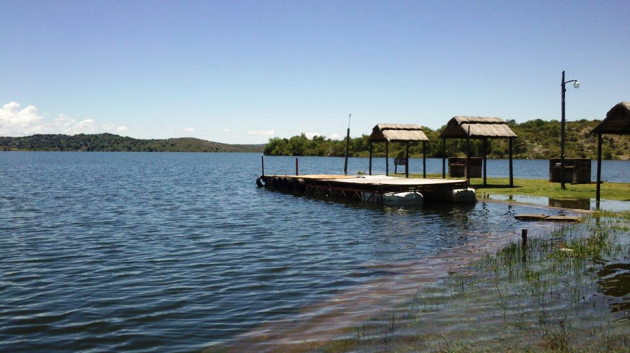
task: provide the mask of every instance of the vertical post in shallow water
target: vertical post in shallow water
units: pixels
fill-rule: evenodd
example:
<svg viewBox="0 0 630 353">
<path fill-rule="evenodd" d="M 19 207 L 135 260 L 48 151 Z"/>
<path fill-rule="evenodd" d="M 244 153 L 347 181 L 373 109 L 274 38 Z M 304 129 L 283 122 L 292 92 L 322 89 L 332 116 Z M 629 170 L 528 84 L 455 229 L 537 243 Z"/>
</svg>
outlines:
<svg viewBox="0 0 630 353">
<path fill-rule="evenodd" d="M 522 229 L 522 262 L 525 263 L 527 258 L 527 238 L 528 230 L 526 229 Z"/>
<path fill-rule="evenodd" d="M 266 175 L 265 174 L 264 165 L 264 156 L 265 155 L 261 156 L 262 168 L 262 176 Z"/>
<path fill-rule="evenodd" d="M 296 171 L 295 174 L 296 176 L 299 175 L 299 162 L 298 157 L 296 157 L 295 164 Z"/>
<path fill-rule="evenodd" d="M 350 136 L 349 137 L 350 131 L 350 124 L 351 114 L 349 114 L 349 122 L 347 130 L 346 146 L 345 157 L 344 171 L 344 175 L 347 175 L 348 163 L 349 148 Z"/>
</svg>

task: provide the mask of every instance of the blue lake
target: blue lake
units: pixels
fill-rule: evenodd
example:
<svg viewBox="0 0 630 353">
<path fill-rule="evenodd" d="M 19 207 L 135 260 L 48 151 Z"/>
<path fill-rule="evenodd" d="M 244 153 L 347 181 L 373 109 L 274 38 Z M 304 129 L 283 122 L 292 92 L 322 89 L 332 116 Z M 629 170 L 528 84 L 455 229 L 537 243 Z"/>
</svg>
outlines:
<svg viewBox="0 0 630 353">
<path fill-rule="evenodd" d="M 382 269 L 432 258 L 467 244 L 483 233 L 503 234 L 507 239 L 517 237 L 522 225 L 514 220 L 514 214 L 538 212 L 534 207 L 481 201 L 474 205 L 426 205 L 418 208 L 400 209 L 295 196 L 257 188 L 254 179 L 262 173 L 260 154 L 151 153 L 10 153 L 0 153 L 0 351 L 30 352 L 41 351 L 71 352 L 122 351 L 145 352 L 195 352 L 219 345 L 229 347 L 234 339 L 266 324 L 294 317 L 305 310 L 365 283 L 393 275 Z M 344 158 L 300 158 L 300 173 L 342 173 Z M 526 177 L 548 178 L 547 161 L 515 161 L 515 177 Z M 266 173 L 294 173 L 295 157 L 266 157 Z M 605 162 L 604 179 L 627 181 L 628 162 Z M 505 176 L 507 161 L 489 161 L 489 176 Z M 348 172 L 367 171 L 367 159 L 351 158 Z M 428 160 L 429 173 L 441 173 L 441 160 Z M 384 159 L 374 160 L 374 173 L 384 172 Z M 411 172 L 421 172 L 422 159 L 411 161 Z M 551 215 L 563 212 L 556 210 L 543 210 Z"/>
</svg>

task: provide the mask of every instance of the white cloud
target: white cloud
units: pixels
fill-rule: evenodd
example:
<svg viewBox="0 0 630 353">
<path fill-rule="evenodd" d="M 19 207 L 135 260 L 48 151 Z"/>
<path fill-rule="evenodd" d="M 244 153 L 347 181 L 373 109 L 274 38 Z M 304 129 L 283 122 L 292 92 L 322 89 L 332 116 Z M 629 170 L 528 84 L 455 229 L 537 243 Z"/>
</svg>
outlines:
<svg viewBox="0 0 630 353">
<path fill-rule="evenodd" d="M 39 114 L 37 108 L 30 105 L 23 109 L 20 109 L 21 105 L 15 102 L 11 102 L 4 105 L 0 111 L 0 135 L 5 136 L 20 136 L 40 133 L 43 128 L 44 117 Z"/>
<path fill-rule="evenodd" d="M 268 130 L 252 131 L 253 130 L 248 131 L 248 134 L 256 136 L 273 136 L 275 133 L 274 129 L 270 129 L 272 130 Z"/>
<path fill-rule="evenodd" d="M 308 132 L 309 133 L 305 133 L 305 136 L 309 139 L 311 139 L 316 136 L 322 136 L 322 135 L 318 133 Z"/>
<path fill-rule="evenodd" d="M 220 132 L 227 133 L 230 131 L 228 128 L 223 128 L 225 129 L 221 129 L 217 130 Z"/>
<path fill-rule="evenodd" d="M 101 126 L 97 126 L 93 119 L 88 119 L 78 122 L 74 119 L 69 116 L 63 114 L 53 120 L 52 124 L 45 124 L 42 133 L 59 133 L 63 134 L 72 135 L 83 133 L 88 134 L 93 134 L 103 130 Z"/>
<path fill-rule="evenodd" d="M 185 132 L 194 132 L 195 129 L 192 127 L 184 129 Z"/>
<path fill-rule="evenodd" d="M 125 126 L 120 126 L 103 124 L 99 125 L 92 119 L 87 119 L 80 121 L 62 113 L 51 121 L 47 118 L 48 114 L 40 115 L 37 108 L 31 105 L 22 109 L 20 104 L 16 102 L 11 102 L 4 105 L 0 111 L 0 136 L 22 136 L 36 134 L 62 134 L 73 135 L 82 133 L 91 134 L 106 132 L 110 131 L 125 132 L 130 129 Z"/>
<path fill-rule="evenodd" d="M 335 133 L 331 135 L 330 138 L 332 140 L 341 140 L 341 136 L 339 134 Z"/>
</svg>

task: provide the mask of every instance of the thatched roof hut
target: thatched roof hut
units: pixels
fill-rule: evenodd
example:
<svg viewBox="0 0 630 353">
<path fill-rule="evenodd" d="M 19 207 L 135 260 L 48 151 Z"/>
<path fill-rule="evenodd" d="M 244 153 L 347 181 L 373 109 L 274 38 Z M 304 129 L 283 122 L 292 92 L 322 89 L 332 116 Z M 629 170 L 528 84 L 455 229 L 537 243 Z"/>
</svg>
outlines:
<svg viewBox="0 0 630 353">
<path fill-rule="evenodd" d="M 456 116 L 449 121 L 446 127 L 442 132 L 440 136 L 442 138 L 471 138 L 475 139 L 484 138 L 514 138 L 518 136 L 510 129 L 505 120 L 494 117 L 478 117 Z"/>
<path fill-rule="evenodd" d="M 607 112 L 606 117 L 600 124 L 591 131 L 591 134 L 596 134 L 598 138 L 597 167 L 596 196 L 596 203 L 598 210 L 600 200 L 601 192 L 600 188 L 601 184 L 602 145 L 602 135 L 607 134 L 626 135 L 630 134 L 630 102 L 620 102 L 613 107 Z"/>
<path fill-rule="evenodd" d="M 426 143 L 428 139 L 424 133 L 421 125 L 413 124 L 378 124 L 373 129 L 373 131 L 368 140 L 369 144 L 370 157 L 369 160 L 369 175 L 372 175 L 372 144 L 375 142 L 386 142 L 386 175 L 389 175 L 389 142 L 405 142 L 406 146 L 405 173 L 407 178 L 409 174 L 409 167 L 408 163 L 409 157 L 409 143 L 421 141 L 423 144 L 423 175 L 426 179 Z"/>
<path fill-rule="evenodd" d="M 368 141 L 382 142 L 381 141 L 397 142 L 418 141 L 428 141 L 428 139 L 424 133 L 421 125 L 413 124 L 378 124 L 373 129 L 373 131 Z"/>
<path fill-rule="evenodd" d="M 518 136 L 510 129 L 505 120 L 495 117 L 482 117 L 456 116 L 451 119 L 440 135 L 443 140 L 443 155 L 442 170 L 443 178 L 446 178 L 446 139 L 482 139 L 484 144 L 483 151 L 483 182 L 486 186 L 486 175 L 487 168 L 486 149 L 487 139 L 492 138 L 509 138 L 509 163 L 510 185 L 513 187 L 512 140 Z M 469 141 L 467 149 L 466 175 L 469 179 L 469 162 L 470 156 L 469 149 Z"/>
<path fill-rule="evenodd" d="M 621 102 L 617 104 L 607 112 L 606 117 L 600 124 L 591 131 L 591 134 L 614 134 L 623 135 L 630 134 L 630 102 Z"/>
</svg>

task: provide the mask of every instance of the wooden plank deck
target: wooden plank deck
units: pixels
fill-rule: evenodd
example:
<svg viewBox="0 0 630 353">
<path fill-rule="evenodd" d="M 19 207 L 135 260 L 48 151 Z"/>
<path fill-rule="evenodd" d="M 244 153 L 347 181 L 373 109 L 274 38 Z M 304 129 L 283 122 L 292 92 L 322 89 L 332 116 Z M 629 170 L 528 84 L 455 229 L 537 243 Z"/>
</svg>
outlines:
<svg viewBox="0 0 630 353">
<path fill-rule="evenodd" d="M 354 176 L 319 174 L 317 175 L 268 175 L 262 176 L 257 180 L 257 184 L 264 187 L 284 191 L 343 198 L 381 203 L 383 194 L 392 192 L 396 193 L 412 191 L 422 193 L 427 199 L 438 198 L 439 192 L 468 188 L 467 180 L 437 179 L 411 178 L 403 178 L 384 176 Z"/>
</svg>

